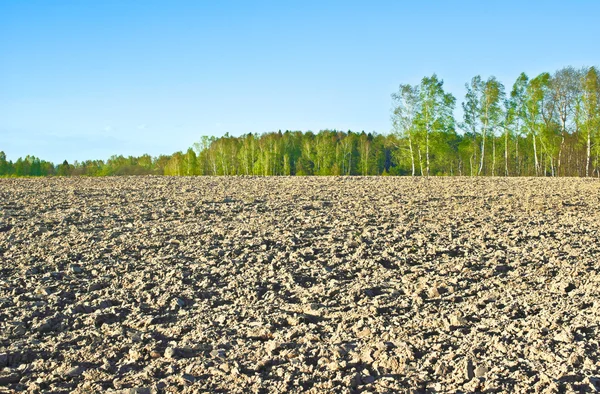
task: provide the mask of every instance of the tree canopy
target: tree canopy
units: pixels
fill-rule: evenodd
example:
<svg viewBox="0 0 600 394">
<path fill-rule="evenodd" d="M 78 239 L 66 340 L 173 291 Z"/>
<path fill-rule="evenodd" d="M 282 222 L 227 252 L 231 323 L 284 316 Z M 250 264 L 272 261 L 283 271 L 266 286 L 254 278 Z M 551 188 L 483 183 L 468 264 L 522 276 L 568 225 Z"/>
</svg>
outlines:
<svg viewBox="0 0 600 394">
<path fill-rule="evenodd" d="M 565 67 L 553 73 L 543 73 L 533 78 L 521 73 L 507 95 L 504 85 L 493 76 L 485 79 L 478 75 L 466 84 L 466 94 L 461 103 L 463 118 L 457 122 L 454 115 L 457 98 L 444 90 L 444 81 L 435 75 L 423 78 L 418 85 L 400 84 L 397 92 L 392 93 L 391 132 L 386 134 L 325 129 L 316 133 L 287 130 L 260 134 L 250 133 L 236 137 L 226 134 L 222 137 L 206 136 L 185 151 L 154 157 L 147 155 L 136 157 L 113 156 L 106 160 L 88 160 L 80 162 L 54 164 L 30 155 L 10 162 L 5 153 L 0 150 L 0 176 L 52 176 L 172 175 L 176 176 L 209 175 L 449 175 L 562 176 L 600 176 L 600 76 L 596 67 L 575 68 Z"/>
</svg>

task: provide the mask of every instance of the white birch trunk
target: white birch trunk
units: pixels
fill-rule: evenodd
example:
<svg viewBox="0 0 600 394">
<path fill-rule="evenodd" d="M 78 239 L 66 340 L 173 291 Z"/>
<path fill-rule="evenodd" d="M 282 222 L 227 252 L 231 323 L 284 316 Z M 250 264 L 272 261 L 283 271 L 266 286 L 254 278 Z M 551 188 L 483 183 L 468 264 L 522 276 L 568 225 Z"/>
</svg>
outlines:
<svg viewBox="0 0 600 394">
<path fill-rule="evenodd" d="M 505 128 L 505 172 L 505 176 L 509 177 L 509 170 L 508 166 L 509 158 L 508 137 L 508 128 Z"/>
<path fill-rule="evenodd" d="M 411 176 L 415 177 L 415 163 L 413 150 L 412 139 L 410 135 L 410 134 L 408 135 L 409 139 L 409 147 L 411 159 Z"/>
<path fill-rule="evenodd" d="M 538 172 L 539 167 L 537 151 L 536 138 L 536 136 L 534 132 L 532 136 L 533 137 L 533 141 L 534 159 L 535 175 L 538 176 L 539 174 L 539 170 Z"/>
<path fill-rule="evenodd" d="M 589 171 L 591 155 L 591 131 L 588 127 L 587 137 L 586 156 L 586 167 L 585 171 L 586 177 L 589 177 Z"/>
</svg>

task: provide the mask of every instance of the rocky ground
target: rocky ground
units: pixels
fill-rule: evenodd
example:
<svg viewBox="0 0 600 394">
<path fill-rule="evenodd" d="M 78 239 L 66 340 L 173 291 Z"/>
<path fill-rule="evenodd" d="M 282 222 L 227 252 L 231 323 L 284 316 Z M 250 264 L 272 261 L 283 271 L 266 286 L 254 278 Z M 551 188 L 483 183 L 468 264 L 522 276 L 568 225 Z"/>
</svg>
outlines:
<svg viewBox="0 0 600 394">
<path fill-rule="evenodd" d="M 0 392 L 235 392 L 239 393 L 326 392 L 593 392 L 600 388 L 599 340 L 600 302 L 600 181 L 579 179 L 361 178 L 188 178 L 142 177 L 137 178 L 0 180 Z"/>
</svg>

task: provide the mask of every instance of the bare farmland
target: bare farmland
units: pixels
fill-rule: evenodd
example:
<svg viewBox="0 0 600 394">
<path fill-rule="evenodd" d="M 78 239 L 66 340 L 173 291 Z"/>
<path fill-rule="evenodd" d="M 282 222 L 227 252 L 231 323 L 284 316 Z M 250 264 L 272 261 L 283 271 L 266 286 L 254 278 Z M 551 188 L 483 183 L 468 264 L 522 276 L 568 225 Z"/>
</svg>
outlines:
<svg viewBox="0 0 600 394">
<path fill-rule="evenodd" d="M 144 177 L 137 178 L 0 180 L 0 389 L 54 392 L 96 392 L 112 390 L 133 393 L 168 392 L 473 392 L 555 392 L 596 391 L 600 377 L 598 338 L 600 314 L 600 182 L 580 179 L 360 178 L 186 178 Z"/>
</svg>

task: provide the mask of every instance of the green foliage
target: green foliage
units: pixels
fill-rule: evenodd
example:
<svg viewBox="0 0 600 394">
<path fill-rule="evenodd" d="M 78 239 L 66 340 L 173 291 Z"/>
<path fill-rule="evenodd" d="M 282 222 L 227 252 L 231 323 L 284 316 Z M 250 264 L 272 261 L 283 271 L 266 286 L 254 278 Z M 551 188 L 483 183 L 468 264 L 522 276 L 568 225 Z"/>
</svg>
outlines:
<svg viewBox="0 0 600 394">
<path fill-rule="evenodd" d="M 463 119 L 458 125 L 462 133 L 457 132 L 453 111 L 457 100 L 444 90 L 444 82 L 435 75 L 423 78 L 418 85 L 400 84 L 397 92 L 392 94 L 391 134 L 385 134 L 324 129 L 316 133 L 286 130 L 259 134 L 247 134 L 237 137 L 226 134 L 222 137 L 204 136 L 186 151 L 155 157 L 144 155 L 137 157 L 112 156 L 107 160 L 93 160 L 55 165 L 30 155 L 10 162 L 4 152 L 0 151 L 0 176 L 98 176 L 153 175 L 188 176 L 199 175 L 243 175 L 250 176 L 297 175 L 301 176 L 316 175 L 499 175 L 600 176 L 600 78 L 596 67 L 578 70 L 567 66 L 553 74 L 543 73 L 530 80 L 525 73 L 520 74 L 506 98 L 503 84 L 493 76 L 485 80 L 476 75 L 466 86 L 466 95 L 462 103 Z"/>
</svg>

